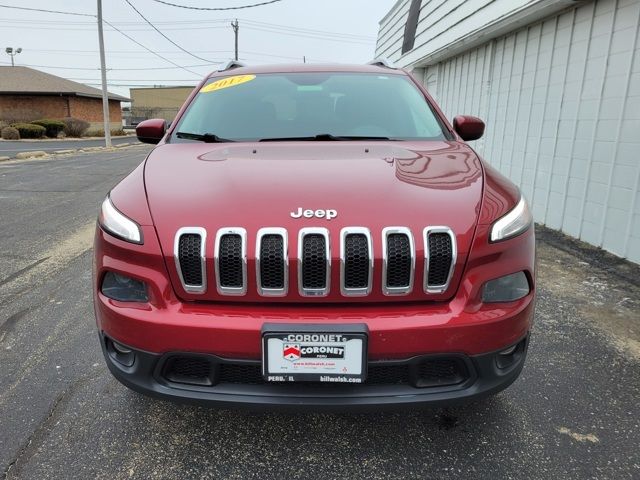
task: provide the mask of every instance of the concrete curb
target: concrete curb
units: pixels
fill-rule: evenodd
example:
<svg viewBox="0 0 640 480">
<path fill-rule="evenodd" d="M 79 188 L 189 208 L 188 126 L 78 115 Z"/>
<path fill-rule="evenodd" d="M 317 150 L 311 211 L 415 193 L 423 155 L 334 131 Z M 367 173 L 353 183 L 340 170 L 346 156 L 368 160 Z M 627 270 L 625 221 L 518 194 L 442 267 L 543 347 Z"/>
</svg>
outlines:
<svg viewBox="0 0 640 480">
<path fill-rule="evenodd" d="M 43 158 L 67 155 L 79 153 L 83 153 L 98 152 L 102 151 L 107 152 L 112 152 L 122 148 L 133 147 L 145 145 L 139 142 L 131 143 L 126 142 L 121 144 L 115 145 L 110 148 L 107 148 L 103 146 L 93 147 L 87 147 L 80 149 L 70 149 L 56 150 L 47 152 L 43 151 L 30 151 L 17 153 L 14 157 L 0 156 L 0 162 L 12 160 L 17 160 L 39 158 Z"/>
<path fill-rule="evenodd" d="M 23 159 L 37 157 L 43 157 L 47 155 L 48 154 L 44 151 L 29 151 L 25 152 L 20 152 L 16 154 L 15 158 L 18 159 Z"/>
<path fill-rule="evenodd" d="M 0 143 L 6 141 L 14 142 L 15 141 L 19 141 L 22 143 L 29 143 L 36 144 L 40 142 L 54 142 L 77 141 L 77 142 L 89 140 L 104 140 L 104 137 L 66 137 L 64 138 L 50 138 L 32 139 L 28 139 L 10 140 L 0 139 Z M 133 133 L 122 136 L 112 136 L 112 140 L 114 138 L 136 137 L 136 133 Z"/>
</svg>

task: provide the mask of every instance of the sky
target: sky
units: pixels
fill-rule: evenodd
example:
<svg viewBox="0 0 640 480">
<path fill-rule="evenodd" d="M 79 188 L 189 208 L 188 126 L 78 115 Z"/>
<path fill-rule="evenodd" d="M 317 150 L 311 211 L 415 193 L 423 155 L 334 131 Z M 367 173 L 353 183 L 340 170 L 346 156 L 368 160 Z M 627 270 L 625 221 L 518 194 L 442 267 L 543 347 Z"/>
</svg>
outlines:
<svg viewBox="0 0 640 480">
<path fill-rule="evenodd" d="M 234 39 L 231 21 L 237 18 L 239 23 L 239 58 L 247 64 L 285 63 L 311 62 L 365 63 L 374 57 L 378 23 L 394 4 L 396 0 L 282 0 L 266 5 L 238 10 L 220 11 L 203 11 L 179 8 L 151 0 L 103 0 L 103 14 L 105 22 L 104 29 L 108 84 L 109 92 L 129 96 L 129 87 L 161 85 L 194 85 L 218 64 L 233 57 Z M 97 0 L 68 0 L 57 2 L 41 0 L 0 0 L 0 65 L 10 65 L 11 59 L 5 52 L 6 47 L 22 48 L 22 53 L 15 56 L 16 65 L 30 66 L 49 73 L 100 88 L 100 65 L 96 17 L 59 14 L 3 8 L 7 6 L 54 10 L 96 16 Z M 200 7 L 234 7 L 259 3 L 266 0 L 165 0 L 170 3 Z M 178 47 L 158 33 L 128 4 L 134 7 Z"/>
</svg>

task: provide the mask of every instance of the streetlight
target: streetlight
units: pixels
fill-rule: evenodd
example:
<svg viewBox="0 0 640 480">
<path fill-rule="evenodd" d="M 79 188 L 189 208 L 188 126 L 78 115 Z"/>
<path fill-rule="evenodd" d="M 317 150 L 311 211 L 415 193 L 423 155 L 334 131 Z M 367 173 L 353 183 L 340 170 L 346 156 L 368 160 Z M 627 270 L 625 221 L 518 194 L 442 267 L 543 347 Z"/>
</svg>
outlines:
<svg viewBox="0 0 640 480">
<path fill-rule="evenodd" d="M 12 47 L 7 47 L 5 50 L 7 54 L 11 56 L 11 62 L 12 68 L 14 65 L 14 56 L 22 52 L 22 48 L 19 47 L 14 50 Z"/>
</svg>

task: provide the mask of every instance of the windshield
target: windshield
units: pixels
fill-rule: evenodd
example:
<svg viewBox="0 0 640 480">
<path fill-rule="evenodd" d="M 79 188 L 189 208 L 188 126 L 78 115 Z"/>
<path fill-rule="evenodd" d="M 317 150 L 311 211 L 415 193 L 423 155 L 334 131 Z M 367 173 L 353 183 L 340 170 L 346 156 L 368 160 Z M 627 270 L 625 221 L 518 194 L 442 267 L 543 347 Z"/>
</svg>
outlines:
<svg viewBox="0 0 640 480">
<path fill-rule="evenodd" d="M 429 140 L 445 139 L 441 125 L 422 94 L 407 76 L 363 73 L 281 73 L 277 74 L 240 75 L 214 79 L 203 86 L 181 119 L 174 133 L 173 141 L 242 141 L 306 139 L 325 140 L 366 138 L 404 140 L 412 139 Z"/>
</svg>

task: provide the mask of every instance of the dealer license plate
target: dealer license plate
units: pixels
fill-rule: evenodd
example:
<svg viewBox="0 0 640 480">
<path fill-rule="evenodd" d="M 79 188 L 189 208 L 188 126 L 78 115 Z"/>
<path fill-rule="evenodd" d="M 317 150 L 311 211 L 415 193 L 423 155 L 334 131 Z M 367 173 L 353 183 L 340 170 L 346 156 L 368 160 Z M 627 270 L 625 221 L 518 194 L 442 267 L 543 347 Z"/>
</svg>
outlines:
<svg viewBox="0 0 640 480">
<path fill-rule="evenodd" d="M 366 353 L 367 337 L 366 333 L 349 333 L 318 331 L 297 331 L 293 329 L 286 332 L 263 332 L 263 375 L 266 381 L 273 382 L 285 382 L 308 381 L 332 383 L 363 383 L 366 376 Z"/>
</svg>

